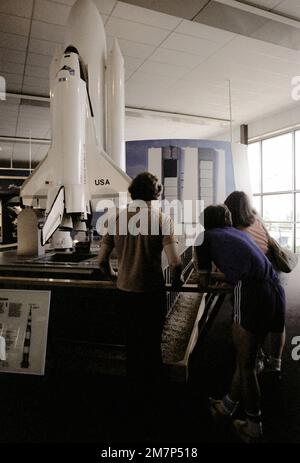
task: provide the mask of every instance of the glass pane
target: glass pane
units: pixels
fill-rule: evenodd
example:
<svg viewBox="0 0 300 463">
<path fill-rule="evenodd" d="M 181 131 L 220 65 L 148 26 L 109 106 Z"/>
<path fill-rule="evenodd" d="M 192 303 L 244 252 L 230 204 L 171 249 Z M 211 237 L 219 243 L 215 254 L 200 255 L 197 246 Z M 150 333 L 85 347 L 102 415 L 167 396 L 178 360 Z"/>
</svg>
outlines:
<svg viewBox="0 0 300 463">
<path fill-rule="evenodd" d="M 299 253 L 300 253 L 300 225 L 297 225 L 296 232 L 296 252 Z"/>
<path fill-rule="evenodd" d="M 255 143 L 251 144 L 248 147 L 248 159 L 249 163 L 250 175 L 251 188 L 253 193 L 260 193 L 260 175 L 261 171 L 260 164 L 260 142 Z"/>
<path fill-rule="evenodd" d="M 266 221 L 285 221 L 289 222 L 293 221 L 293 194 L 280 194 L 278 195 L 268 195 L 263 197 L 263 219 Z"/>
<path fill-rule="evenodd" d="M 296 163 L 295 167 L 296 173 L 296 189 L 300 189 L 300 131 L 296 131 L 295 134 L 295 153 Z"/>
<path fill-rule="evenodd" d="M 280 245 L 291 250 L 293 250 L 293 235 L 294 233 L 293 224 L 271 223 L 266 223 L 265 221 L 265 225 L 269 232 L 271 236 L 277 240 Z"/>
<path fill-rule="evenodd" d="M 252 199 L 252 204 L 254 208 L 259 215 L 261 215 L 261 197 L 259 196 L 253 196 Z"/>
<path fill-rule="evenodd" d="M 296 196 L 296 221 L 299 222 L 300 222 L 300 193 L 297 193 Z"/>
<path fill-rule="evenodd" d="M 293 186 L 292 153 L 292 134 L 290 133 L 262 141 L 262 148 L 263 172 L 263 192 L 282 191 L 291 190 Z"/>
</svg>

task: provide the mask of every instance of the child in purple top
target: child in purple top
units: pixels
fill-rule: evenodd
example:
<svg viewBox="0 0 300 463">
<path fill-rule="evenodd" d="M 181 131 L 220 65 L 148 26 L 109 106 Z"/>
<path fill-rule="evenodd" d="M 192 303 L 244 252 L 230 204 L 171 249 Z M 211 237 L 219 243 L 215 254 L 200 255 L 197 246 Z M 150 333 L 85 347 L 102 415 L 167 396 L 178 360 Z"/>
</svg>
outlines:
<svg viewBox="0 0 300 463">
<path fill-rule="evenodd" d="M 230 210 L 224 205 L 207 207 L 204 212 L 204 224 L 205 232 L 203 244 L 196 248 L 196 253 L 199 269 L 211 271 L 212 261 L 221 272 L 225 274 L 226 279 L 234 285 L 234 311 L 232 333 L 237 355 L 236 369 L 232 381 L 229 393 L 222 400 L 210 399 L 210 409 L 214 417 L 232 417 L 242 397 L 244 401 L 246 414 L 246 421 L 234 420 L 233 425 L 244 442 L 254 442 L 262 439 L 262 425 L 260 405 L 260 393 L 256 375 L 255 363 L 258 349 L 269 331 L 280 332 L 284 331 L 285 308 L 285 298 L 284 291 L 271 264 L 252 239 L 242 232 L 232 227 Z"/>
</svg>

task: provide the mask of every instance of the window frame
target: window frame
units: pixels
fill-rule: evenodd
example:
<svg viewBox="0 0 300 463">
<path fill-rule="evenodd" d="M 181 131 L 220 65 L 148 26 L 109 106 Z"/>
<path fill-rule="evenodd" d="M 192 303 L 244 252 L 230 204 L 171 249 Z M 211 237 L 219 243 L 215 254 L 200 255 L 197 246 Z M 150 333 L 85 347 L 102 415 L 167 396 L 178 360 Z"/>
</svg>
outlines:
<svg viewBox="0 0 300 463">
<path fill-rule="evenodd" d="M 297 226 L 299 230 L 300 225 L 300 221 L 297 221 L 297 196 L 300 192 L 300 188 L 296 188 L 297 183 L 296 160 L 296 132 L 300 132 L 299 128 L 295 128 L 294 130 L 285 131 L 281 133 L 277 133 L 271 136 L 265 137 L 260 138 L 262 139 L 256 139 L 250 142 L 248 145 L 258 143 L 259 145 L 259 165 L 260 173 L 259 171 L 260 180 L 259 185 L 260 191 L 252 194 L 252 196 L 259 199 L 261 215 L 263 218 L 264 212 L 264 197 L 272 195 L 291 194 L 292 198 L 293 220 L 291 221 L 264 221 L 269 224 L 276 223 L 289 224 L 292 226 L 293 234 L 293 241 L 292 243 L 293 251 L 296 252 L 297 235 Z M 263 190 L 263 141 L 273 138 L 278 137 L 285 134 L 292 134 L 292 190 L 265 192 Z M 300 160 L 300 142 L 299 144 L 299 157 L 298 164 Z M 300 237 L 299 235 L 298 241 Z"/>
</svg>

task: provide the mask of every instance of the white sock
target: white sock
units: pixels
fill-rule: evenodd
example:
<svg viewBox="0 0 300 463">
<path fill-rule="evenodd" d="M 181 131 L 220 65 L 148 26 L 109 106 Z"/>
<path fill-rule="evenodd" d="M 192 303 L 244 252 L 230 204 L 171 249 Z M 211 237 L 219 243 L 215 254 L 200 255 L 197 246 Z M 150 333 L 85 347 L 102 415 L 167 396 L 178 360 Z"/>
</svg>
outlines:
<svg viewBox="0 0 300 463">
<path fill-rule="evenodd" d="M 268 363 L 270 368 L 276 370 L 276 371 L 280 371 L 281 369 L 281 358 L 277 358 L 272 356 L 270 356 Z"/>
<path fill-rule="evenodd" d="M 222 400 L 221 403 L 221 405 L 224 410 L 225 414 L 232 415 L 235 411 L 239 403 L 240 402 L 233 402 L 228 393 Z"/>
<path fill-rule="evenodd" d="M 260 411 L 256 414 L 252 414 L 248 412 L 246 412 L 247 422 L 247 429 L 250 435 L 256 435 L 254 436 L 261 435 L 262 433 L 262 422 L 261 413 Z"/>
</svg>

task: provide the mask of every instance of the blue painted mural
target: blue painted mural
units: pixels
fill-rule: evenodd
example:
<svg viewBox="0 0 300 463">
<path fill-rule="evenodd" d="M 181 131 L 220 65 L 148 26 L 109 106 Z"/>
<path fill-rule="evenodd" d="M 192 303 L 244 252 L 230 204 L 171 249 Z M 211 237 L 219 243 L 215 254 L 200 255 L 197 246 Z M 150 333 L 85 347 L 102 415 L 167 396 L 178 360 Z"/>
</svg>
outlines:
<svg viewBox="0 0 300 463">
<path fill-rule="evenodd" d="M 199 161 L 198 166 L 199 172 L 201 161 L 209 161 L 213 166 L 214 173 L 212 176 L 213 194 L 211 198 L 214 203 L 220 201 L 220 195 L 217 194 L 220 181 L 224 182 L 224 190 L 221 197 L 226 196 L 232 192 L 235 188 L 235 184 L 231 146 L 229 142 L 210 140 L 165 139 L 161 140 L 152 140 L 132 141 L 126 142 L 126 170 L 129 176 L 134 177 L 140 172 L 149 170 L 149 150 L 152 148 L 161 148 L 162 164 L 165 158 L 171 157 L 166 154 L 171 150 L 178 162 L 178 169 L 182 171 L 182 183 L 184 180 L 184 170 L 183 163 L 181 159 L 186 148 L 193 148 L 198 150 L 198 155 Z M 220 153 L 222 153 L 222 163 L 221 157 Z M 164 163 L 162 168 L 164 171 Z"/>
</svg>

